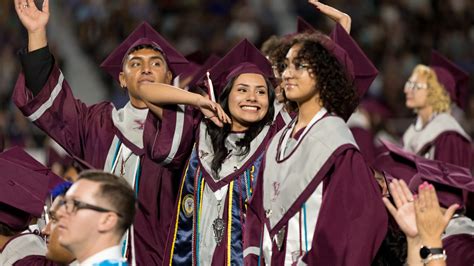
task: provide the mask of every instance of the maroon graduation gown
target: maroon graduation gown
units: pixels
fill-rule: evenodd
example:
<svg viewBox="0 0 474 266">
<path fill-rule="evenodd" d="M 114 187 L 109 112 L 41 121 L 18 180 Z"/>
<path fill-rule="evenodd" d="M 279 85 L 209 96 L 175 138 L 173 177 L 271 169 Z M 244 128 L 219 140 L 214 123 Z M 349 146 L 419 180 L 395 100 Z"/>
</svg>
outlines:
<svg viewBox="0 0 474 266">
<path fill-rule="evenodd" d="M 59 144 L 73 157 L 84 161 L 97 169 L 103 169 L 113 141 L 115 136 L 135 154 L 140 156 L 141 173 L 138 182 L 138 210 L 135 217 L 134 228 L 136 259 L 138 265 L 157 265 L 161 264 L 172 211 L 176 196 L 180 171 L 178 165 L 171 165 L 164 167 L 150 160 L 145 153 L 145 148 L 140 149 L 124 137 L 114 125 L 112 118 L 113 105 L 108 102 L 104 102 L 88 106 L 75 98 L 69 85 L 58 67 L 54 66 L 49 78 L 39 94 L 35 98 L 26 86 L 24 74 L 20 74 L 13 93 L 13 100 L 22 113 Z M 155 137 L 160 125 L 149 113 L 143 134 L 144 145 Z"/>
<path fill-rule="evenodd" d="M 334 150 L 321 166 L 317 172 L 309 173 L 311 177 L 306 186 L 299 195 L 292 203 L 282 203 L 291 207 L 282 209 L 282 215 L 278 222 L 271 224 L 265 206 L 264 193 L 272 193 L 264 190 L 267 179 L 266 175 L 259 179 L 256 190 L 247 213 L 247 225 L 244 237 L 245 248 L 244 255 L 246 265 L 258 265 L 259 261 L 263 262 L 262 252 L 259 248 L 262 244 L 262 233 L 264 226 L 269 229 L 269 233 L 272 240 L 272 250 L 271 265 L 281 265 L 285 262 L 286 242 L 289 232 L 281 229 L 288 225 L 289 220 L 300 212 L 302 205 L 310 200 L 320 183 L 323 187 L 322 201 L 317 222 L 308 252 L 302 254 L 302 262 L 311 265 L 369 265 L 383 240 L 387 229 L 387 215 L 380 197 L 380 193 L 374 178 L 360 153 L 354 145 L 348 142 Z M 314 152 L 313 156 L 297 159 L 307 164 L 319 164 L 319 162 L 313 162 L 310 158 L 317 158 L 317 153 L 325 148 L 320 144 L 325 143 L 323 138 L 322 142 L 308 143 L 302 142 L 293 151 L 300 149 L 310 149 L 306 153 Z M 264 167 L 268 167 L 268 160 L 275 160 L 275 152 L 269 152 L 274 146 L 280 145 L 281 131 L 271 141 L 264 159 Z M 329 131 L 333 132 L 346 131 L 346 136 L 351 134 L 342 119 L 337 123 L 338 127 Z M 315 138 L 310 133 L 319 130 L 318 126 L 326 117 L 315 124 L 309 131 L 307 139 Z M 288 173 L 297 172 L 302 178 L 307 175 L 300 169 L 288 169 Z M 278 232 L 283 232 L 281 249 L 277 244 Z M 278 193 L 284 195 L 292 192 L 283 190 Z M 283 183 L 277 186 L 283 189 Z"/>
</svg>

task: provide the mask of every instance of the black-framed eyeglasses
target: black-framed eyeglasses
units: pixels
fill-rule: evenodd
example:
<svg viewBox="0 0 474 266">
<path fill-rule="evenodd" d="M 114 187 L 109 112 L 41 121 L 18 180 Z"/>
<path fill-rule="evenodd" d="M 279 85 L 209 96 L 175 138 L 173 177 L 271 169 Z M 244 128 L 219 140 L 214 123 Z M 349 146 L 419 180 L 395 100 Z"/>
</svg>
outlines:
<svg viewBox="0 0 474 266">
<path fill-rule="evenodd" d="M 61 199 L 58 204 L 58 209 L 63 206 L 64 206 L 67 213 L 70 214 L 74 213 L 81 209 L 87 209 L 95 211 L 104 213 L 107 212 L 112 212 L 116 213 L 119 217 L 122 217 L 122 215 L 116 211 L 111 210 L 100 207 L 76 200 L 72 199 Z"/>
</svg>

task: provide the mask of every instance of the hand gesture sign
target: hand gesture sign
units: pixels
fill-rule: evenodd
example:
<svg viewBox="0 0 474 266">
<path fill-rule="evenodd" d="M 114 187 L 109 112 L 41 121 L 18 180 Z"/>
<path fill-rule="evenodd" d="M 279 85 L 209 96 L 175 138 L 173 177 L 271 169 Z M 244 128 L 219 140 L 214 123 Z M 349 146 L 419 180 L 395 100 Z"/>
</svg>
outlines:
<svg viewBox="0 0 474 266">
<path fill-rule="evenodd" d="M 414 238 L 418 236 L 418 231 L 416 221 L 415 209 L 414 204 L 414 198 L 406 183 L 402 180 L 398 180 L 394 179 L 389 185 L 389 189 L 392 196 L 394 200 L 395 206 L 391 203 L 389 199 L 384 197 L 382 199 L 386 207 L 394 218 L 402 231 L 404 232 L 407 237 Z"/>
<path fill-rule="evenodd" d="M 42 10 L 38 10 L 33 0 L 14 0 L 15 4 L 15 8 L 19 18 L 22 23 L 29 33 L 33 33 L 45 30 L 46 26 L 48 22 L 50 13 L 49 12 L 49 0 L 44 0 L 42 7 Z"/>
<path fill-rule="evenodd" d="M 350 33 L 351 27 L 351 18 L 348 14 L 344 13 L 337 9 L 328 5 L 322 3 L 317 0 L 309 0 L 308 2 L 312 5 L 316 7 L 319 11 L 338 23 L 345 29 L 347 33 Z"/>
<path fill-rule="evenodd" d="M 200 97 L 196 105 L 197 106 L 199 107 L 200 111 L 204 114 L 205 118 L 210 120 L 215 124 L 220 127 L 223 127 L 223 123 L 227 123 L 231 124 L 231 120 L 219 104 L 214 102 L 209 99 L 205 97 Z"/>
</svg>

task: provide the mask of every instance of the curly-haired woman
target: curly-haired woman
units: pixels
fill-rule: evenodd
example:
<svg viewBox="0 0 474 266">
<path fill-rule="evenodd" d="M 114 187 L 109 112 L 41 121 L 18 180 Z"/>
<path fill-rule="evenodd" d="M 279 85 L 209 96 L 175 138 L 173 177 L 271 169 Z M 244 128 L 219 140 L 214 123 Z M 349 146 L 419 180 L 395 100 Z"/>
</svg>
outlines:
<svg viewBox="0 0 474 266">
<path fill-rule="evenodd" d="M 244 254 L 247 265 L 256 265 L 260 262 L 273 265 L 289 265 L 301 263 L 312 265 L 369 265 L 385 235 L 387 224 L 387 218 L 376 182 L 359 151 L 351 133 L 345 122 L 357 105 L 359 96 L 363 94 L 376 76 L 376 70 L 360 49 L 343 29 L 337 24 L 333 40 L 320 33 L 296 35 L 287 54 L 282 78 L 285 96 L 297 105 L 298 115 L 285 129 L 276 134 L 267 148 L 262 169 L 262 178 L 258 178 L 258 185 L 247 214 L 247 221 L 244 240 L 246 247 Z"/>
</svg>

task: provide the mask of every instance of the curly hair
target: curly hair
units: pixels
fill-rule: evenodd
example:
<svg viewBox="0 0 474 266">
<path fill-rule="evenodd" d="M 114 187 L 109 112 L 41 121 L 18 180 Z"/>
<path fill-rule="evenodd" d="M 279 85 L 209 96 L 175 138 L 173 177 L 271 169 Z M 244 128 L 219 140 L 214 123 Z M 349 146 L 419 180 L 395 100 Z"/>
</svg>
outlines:
<svg viewBox="0 0 474 266">
<path fill-rule="evenodd" d="M 426 77 L 427 81 L 428 93 L 427 100 L 427 104 L 432 107 L 433 111 L 437 113 L 446 112 L 450 110 L 451 102 L 450 96 L 447 91 L 444 87 L 438 80 L 436 74 L 433 69 L 425 65 L 420 64 L 415 67 L 413 71 L 412 75 L 416 73 L 420 77 Z"/>
<path fill-rule="evenodd" d="M 314 76 L 317 81 L 316 86 L 322 104 L 330 113 L 334 113 L 344 119 L 347 120 L 359 103 L 359 99 L 353 82 L 346 71 L 345 68 L 327 48 L 327 44 L 331 42 L 328 36 L 321 33 L 317 32 L 310 34 L 302 34 L 296 35 L 291 43 L 291 47 L 298 45 L 301 47 L 296 58 L 296 60 L 309 64 L 309 70 Z"/>
<path fill-rule="evenodd" d="M 222 128 L 215 125 L 212 121 L 206 120 L 205 122 L 207 126 L 207 131 L 211 139 L 214 153 L 214 157 L 211 164 L 211 168 L 215 177 L 217 177 L 222 165 L 230 151 L 226 148 L 225 143 L 228 136 L 231 132 L 231 125 L 225 123 Z M 266 77 L 265 80 L 268 90 L 268 99 L 269 103 L 268 110 L 263 119 L 256 123 L 251 124 L 245 132 L 244 137 L 236 143 L 239 147 L 243 148 L 241 155 L 249 154 L 251 141 L 258 135 L 265 126 L 272 123 L 274 115 L 274 106 L 273 104 L 275 97 L 274 89 L 270 81 Z M 228 99 L 234 83 L 238 76 L 233 78 L 227 83 L 219 97 L 218 102 L 226 113 L 230 114 Z"/>
</svg>

